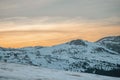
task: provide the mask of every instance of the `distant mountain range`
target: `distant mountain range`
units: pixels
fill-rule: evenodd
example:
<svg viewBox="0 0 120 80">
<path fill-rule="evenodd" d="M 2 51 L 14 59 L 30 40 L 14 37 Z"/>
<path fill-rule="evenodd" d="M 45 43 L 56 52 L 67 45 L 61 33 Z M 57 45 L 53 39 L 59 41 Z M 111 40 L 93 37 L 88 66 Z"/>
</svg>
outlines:
<svg viewBox="0 0 120 80">
<path fill-rule="evenodd" d="M 90 42 L 78 39 L 77 40 L 73 40 L 69 42 L 62 44 L 50 47 L 45 47 L 37 46 L 33 47 L 17 48 L 18 49 L 10 48 L 4 48 L 0 47 L 0 61 L 3 62 L 16 63 L 32 65 L 37 66 L 53 69 L 57 69 L 61 70 L 79 72 L 83 72 L 99 74 L 103 75 L 114 76 L 120 77 L 120 36 L 113 36 L 109 37 L 106 37 L 99 40 L 95 42 Z"/>
</svg>

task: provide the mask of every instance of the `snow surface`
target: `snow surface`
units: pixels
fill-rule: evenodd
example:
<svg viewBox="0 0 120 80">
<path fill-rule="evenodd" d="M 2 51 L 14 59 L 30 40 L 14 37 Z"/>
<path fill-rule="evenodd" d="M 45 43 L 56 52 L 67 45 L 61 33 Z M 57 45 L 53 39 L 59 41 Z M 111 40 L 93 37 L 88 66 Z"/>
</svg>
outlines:
<svg viewBox="0 0 120 80">
<path fill-rule="evenodd" d="M 120 78 L 111 77 L 96 75 L 96 74 L 80 73 L 75 72 L 63 71 L 56 70 L 52 69 L 48 69 L 34 66 L 27 65 L 23 65 L 10 63 L 4 63 L 0 62 L 0 80 L 120 80 Z"/>
</svg>

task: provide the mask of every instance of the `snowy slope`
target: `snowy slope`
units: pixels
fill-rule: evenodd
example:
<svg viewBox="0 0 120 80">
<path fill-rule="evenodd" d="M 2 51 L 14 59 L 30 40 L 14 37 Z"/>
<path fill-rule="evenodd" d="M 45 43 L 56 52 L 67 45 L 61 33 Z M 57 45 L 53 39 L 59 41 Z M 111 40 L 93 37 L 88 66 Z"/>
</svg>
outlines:
<svg viewBox="0 0 120 80">
<path fill-rule="evenodd" d="M 120 80 L 120 78 L 110 77 L 103 76 L 92 74 L 82 73 L 70 72 L 66 71 L 62 71 L 50 69 L 42 68 L 33 66 L 25 65 L 16 64 L 8 63 L 1 63 L 0 61 L 0 80 Z"/>
<path fill-rule="evenodd" d="M 96 43 L 89 42 L 87 41 L 81 40 L 77 39 L 79 40 L 74 40 L 63 44 L 50 47 L 29 47 L 16 49 L 12 49 L 0 48 L 0 61 L 13 63 L 28 64 L 43 67 L 52 69 L 56 69 L 69 71 L 80 72 L 85 72 L 98 74 L 111 76 L 115 76 L 120 77 L 120 53 L 119 53 L 108 48 L 100 44 Z"/>
<path fill-rule="evenodd" d="M 120 53 L 120 36 L 109 36 L 111 37 L 106 37 L 101 39 L 96 42 L 97 43 L 102 45 L 109 49 L 117 52 Z"/>
</svg>

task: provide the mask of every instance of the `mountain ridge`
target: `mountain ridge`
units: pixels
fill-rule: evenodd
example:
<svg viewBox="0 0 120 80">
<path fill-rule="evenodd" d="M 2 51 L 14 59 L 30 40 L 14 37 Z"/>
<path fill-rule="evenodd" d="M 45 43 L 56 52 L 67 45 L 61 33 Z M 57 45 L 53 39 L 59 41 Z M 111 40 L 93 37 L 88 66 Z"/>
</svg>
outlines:
<svg viewBox="0 0 120 80">
<path fill-rule="evenodd" d="M 100 41 L 98 42 L 90 42 L 79 39 L 75 40 L 73 40 L 59 45 L 48 47 L 43 47 L 39 46 L 35 47 L 17 48 L 16 49 L 12 48 L 1 48 L 0 51 L 0 61 L 5 62 L 15 63 L 26 64 L 42 67 L 53 69 L 66 70 L 66 71 L 83 72 L 92 73 L 104 75 L 111 76 L 115 76 L 120 77 L 120 53 L 111 49 L 107 48 L 106 46 L 102 45 Z"/>
</svg>

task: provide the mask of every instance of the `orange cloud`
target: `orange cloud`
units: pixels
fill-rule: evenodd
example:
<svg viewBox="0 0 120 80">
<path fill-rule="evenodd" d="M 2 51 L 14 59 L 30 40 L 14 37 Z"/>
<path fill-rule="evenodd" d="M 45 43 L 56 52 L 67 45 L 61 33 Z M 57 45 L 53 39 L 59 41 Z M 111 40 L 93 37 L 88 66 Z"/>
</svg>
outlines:
<svg viewBox="0 0 120 80">
<path fill-rule="evenodd" d="M 30 22 L 31 23 L 26 22 L 23 24 L 21 24 L 21 21 L 8 21 L 0 22 L 0 46 L 3 47 L 16 47 L 33 46 L 40 46 L 38 45 L 45 46 L 49 46 L 58 44 L 62 43 L 75 39 L 82 39 L 90 41 L 95 41 L 103 37 L 108 36 L 116 35 L 120 35 L 120 26 L 118 25 L 107 24 L 109 23 L 109 22 L 105 20 L 99 22 L 95 21 L 86 21 L 77 19 L 73 19 L 71 20 L 67 20 L 63 21 L 53 22 L 49 23 L 49 21 L 47 22 L 41 22 L 34 20 Z"/>
</svg>

